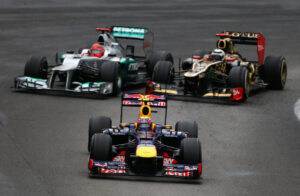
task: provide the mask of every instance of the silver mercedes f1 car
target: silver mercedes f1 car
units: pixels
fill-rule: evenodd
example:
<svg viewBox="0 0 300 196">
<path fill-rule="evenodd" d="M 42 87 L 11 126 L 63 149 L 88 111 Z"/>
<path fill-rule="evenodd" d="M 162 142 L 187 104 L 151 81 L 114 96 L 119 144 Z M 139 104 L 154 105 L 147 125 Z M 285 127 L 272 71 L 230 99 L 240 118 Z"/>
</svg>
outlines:
<svg viewBox="0 0 300 196">
<path fill-rule="evenodd" d="M 161 51 L 153 52 L 153 34 L 148 28 L 132 27 L 111 26 L 110 28 L 96 28 L 100 33 L 97 42 L 93 44 L 90 48 L 79 49 L 77 53 L 73 51 L 69 51 L 61 55 L 56 55 L 56 65 L 49 65 L 45 56 L 31 56 L 25 65 L 24 75 L 15 78 L 15 83 L 14 87 L 19 90 L 46 92 L 52 91 L 75 94 L 112 95 L 117 95 L 121 89 L 129 85 L 144 84 L 151 78 L 154 67 L 158 61 L 168 61 L 173 62 L 173 57 L 169 52 Z M 131 41 L 137 44 L 135 45 L 127 44 Z M 126 42 L 126 45 L 122 42 Z"/>
</svg>

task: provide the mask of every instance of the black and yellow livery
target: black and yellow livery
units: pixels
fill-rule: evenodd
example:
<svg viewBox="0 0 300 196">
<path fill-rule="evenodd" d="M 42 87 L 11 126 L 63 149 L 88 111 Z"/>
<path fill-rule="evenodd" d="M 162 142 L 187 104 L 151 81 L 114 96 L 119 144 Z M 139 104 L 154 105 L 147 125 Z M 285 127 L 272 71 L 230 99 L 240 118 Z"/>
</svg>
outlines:
<svg viewBox="0 0 300 196">
<path fill-rule="evenodd" d="M 283 89 L 285 85 L 287 76 L 287 64 L 284 56 L 267 56 L 264 60 L 265 43 L 265 39 L 262 33 L 224 31 L 224 32 L 216 34 L 219 38 L 216 43 L 217 49 L 212 51 L 204 50 L 195 50 L 191 58 L 185 59 L 179 67 L 179 72 L 174 72 L 174 66 L 158 64 L 155 66 L 152 81 L 148 83 L 146 92 L 151 93 L 159 93 L 177 96 L 193 96 L 201 98 L 223 98 L 237 101 L 246 100 L 250 93 L 251 89 L 268 86 L 273 89 Z M 257 45 L 258 61 L 248 60 L 238 52 L 236 45 Z"/>
</svg>

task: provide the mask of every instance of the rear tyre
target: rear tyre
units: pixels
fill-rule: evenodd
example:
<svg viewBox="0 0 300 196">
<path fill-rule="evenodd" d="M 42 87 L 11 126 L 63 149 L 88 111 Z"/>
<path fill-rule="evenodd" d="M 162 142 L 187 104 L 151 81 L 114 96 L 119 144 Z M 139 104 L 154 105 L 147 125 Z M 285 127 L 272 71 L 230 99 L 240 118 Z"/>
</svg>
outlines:
<svg viewBox="0 0 300 196">
<path fill-rule="evenodd" d="M 27 62 L 26 62 L 24 71 L 24 75 L 27 76 L 37 78 L 47 79 L 48 69 L 48 65 L 47 60 L 45 56 L 31 56 Z"/>
<path fill-rule="evenodd" d="M 102 133 L 104 129 L 108 128 L 112 128 L 111 127 L 112 122 L 110 118 L 103 116 L 96 116 L 98 117 L 94 117 L 90 118 L 89 123 L 89 127 L 88 144 L 88 151 L 90 151 L 91 144 L 91 140 L 92 136 L 96 133 Z"/>
<path fill-rule="evenodd" d="M 153 73 L 152 78 L 153 81 L 159 83 L 168 84 L 172 82 L 173 78 L 173 66 L 171 62 L 167 61 L 158 61 L 155 66 Z"/>
<path fill-rule="evenodd" d="M 285 58 L 282 56 L 267 56 L 264 62 L 263 69 L 263 76 L 264 82 L 269 83 L 269 87 L 272 89 L 275 89 L 280 90 L 284 88 L 286 82 L 287 76 L 287 64 Z"/>
<path fill-rule="evenodd" d="M 243 101 L 247 100 L 248 96 L 249 98 L 250 90 L 250 85 L 248 77 L 248 71 L 246 67 L 238 66 L 234 67 L 233 66 L 229 73 L 229 77 L 228 81 L 229 87 L 234 88 L 238 87 L 242 87 L 243 89 Z"/>
<path fill-rule="evenodd" d="M 95 160 L 98 161 L 110 161 L 112 156 L 111 157 L 112 151 L 112 140 L 110 136 L 105 134 L 98 133 L 94 135 L 93 134 L 91 145 L 90 158 Z"/>
<path fill-rule="evenodd" d="M 154 51 L 149 58 L 146 64 L 147 64 L 147 71 L 150 76 L 152 75 L 155 67 L 158 61 L 169 61 L 172 65 L 173 63 L 173 57 L 171 53 L 164 51 Z"/>
<path fill-rule="evenodd" d="M 116 96 L 120 93 L 122 85 L 122 79 L 120 75 L 120 70 L 119 63 L 110 61 L 105 61 L 101 66 L 101 81 L 108 82 L 112 82 L 113 84 L 113 95 Z"/>
<path fill-rule="evenodd" d="M 198 136 L 198 126 L 196 122 L 194 121 L 178 121 L 175 126 L 175 131 L 178 131 L 187 133 L 190 138 L 197 138 Z"/>
</svg>

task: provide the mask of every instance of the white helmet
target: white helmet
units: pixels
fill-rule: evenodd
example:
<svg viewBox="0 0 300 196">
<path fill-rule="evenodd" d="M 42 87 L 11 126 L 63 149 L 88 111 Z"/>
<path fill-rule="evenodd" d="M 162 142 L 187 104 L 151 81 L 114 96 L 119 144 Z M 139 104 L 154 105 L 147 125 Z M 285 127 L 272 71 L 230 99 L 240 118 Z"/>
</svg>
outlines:
<svg viewBox="0 0 300 196">
<path fill-rule="evenodd" d="M 219 49 L 214 49 L 211 54 L 212 61 L 213 60 L 223 61 L 225 57 L 225 52 L 223 50 Z"/>
</svg>

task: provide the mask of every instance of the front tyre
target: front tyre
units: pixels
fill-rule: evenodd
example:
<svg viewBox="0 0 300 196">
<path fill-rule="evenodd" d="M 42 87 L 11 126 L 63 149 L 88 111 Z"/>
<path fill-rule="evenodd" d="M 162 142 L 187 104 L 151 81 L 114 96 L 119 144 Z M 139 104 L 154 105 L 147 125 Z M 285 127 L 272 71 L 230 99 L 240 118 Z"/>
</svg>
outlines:
<svg viewBox="0 0 300 196">
<path fill-rule="evenodd" d="M 112 157 L 112 139 L 109 135 L 98 133 L 92 137 L 90 156 L 90 158 L 97 161 L 110 161 Z"/>
<path fill-rule="evenodd" d="M 35 78 L 38 78 L 47 79 L 48 69 L 48 65 L 47 60 L 45 56 L 31 56 L 27 62 L 26 62 L 24 71 L 24 75 L 27 76 Z"/>
<path fill-rule="evenodd" d="M 181 141 L 180 152 L 180 159 L 183 164 L 193 165 L 197 164 L 201 165 L 198 167 L 202 167 L 202 155 L 201 144 L 200 140 L 197 138 L 186 138 Z M 201 174 L 202 170 L 202 168 L 199 168 L 200 170 L 200 172 L 194 173 L 194 178 L 199 178 Z"/>
<path fill-rule="evenodd" d="M 112 94 L 115 96 L 116 96 L 120 93 L 122 84 L 122 79 L 120 73 L 120 68 L 119 63 L 110 61 L 105 61 L 101 66 L 101 80 L 105 82 L 112 82 L 113 84 L 113 90 Z"/>
<path fill-rule="evenodd" d="M 98 133 L 102 133 L 104 129 L 111 128 L 112 122 L 110 118 L 109 117 L 101 116 L 96 116 L 98 117 L 94 117 L 90 118 L 89 122 L 89 126 L 88 143 L 88 151 L 90 151 L 91 143 L 91 139 L 94 134 Z"/>
<path fill-rule="evenodd" d="M 243 101 L 247 100 L 247 99 L 249 96 L 250 92 L 250 88 L 251 88 L 248 76 L 248 69 L 245 67 L 239 66 L 235 66 L 237 67 L 232 67 L 232 68 L 229 73 L 228 83 L 229 87 L 234 88 L 238 87 L 242 87 L 243 89 Z"/>
<path fill-rule="evenodd" d="M 285 58 L 282 56 L 267 56 L 264 62 L 263 69 L 263 77 L 264 82 L 269 83 L 269 87 L 272 89 L 275 89 L 280 90 L 284 88 L 286 82 L 287 76 L 287 64 Z"/>
</svg>

